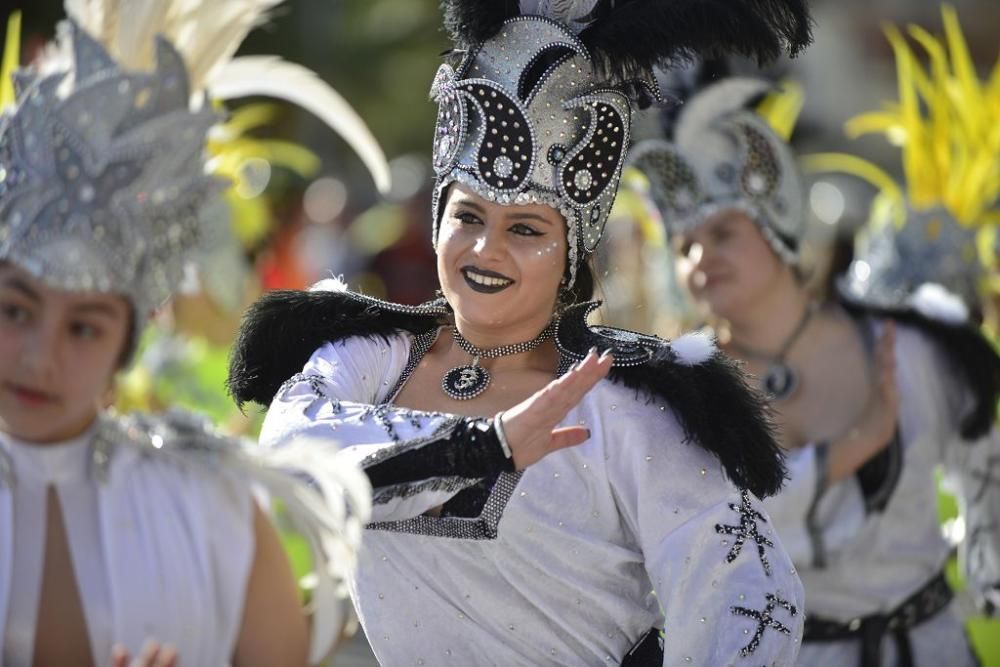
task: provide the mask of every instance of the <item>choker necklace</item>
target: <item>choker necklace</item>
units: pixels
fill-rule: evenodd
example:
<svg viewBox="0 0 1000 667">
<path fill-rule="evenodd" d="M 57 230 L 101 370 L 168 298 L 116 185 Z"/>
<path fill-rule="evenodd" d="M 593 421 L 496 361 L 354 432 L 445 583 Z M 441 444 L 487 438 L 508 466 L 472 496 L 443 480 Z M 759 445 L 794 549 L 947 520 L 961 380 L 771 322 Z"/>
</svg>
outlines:
<svg viewBox="0 0 1000 667">
<path fill-rule="evenodd" d="M 477 348 L 462 336 L 457 327 L 452 327 L 452 336 L 461 349 L 473 357 L 471 364 L 452 368 L 442 377 L 442 388 L 445 394 L 456 400 L 470 400 L 484 392 L 490 384 L 491 377 L 488 371 L 479 364 L 481 358 L 490 359 L 532 351 L 544 342 L 552 337 L 555 325 L 551 323 L 532 340 L 488 349 Z"/>
<path fill-rule="evenodd" d="M 785 358 L 790 349 L 806 328 L 813 314 L 817 308 L 815 303 L 811 303 L 806 307 L 800 320 L 794 331 L 787 338 L 777 354 L 769 354 L 748 348 L 740 344 L 733 339 L 729 340 L 729 346 L 741 356 L 769 363 L 768 368 L 762 379 L 762 387 L 771 399 L 780 401 L 788 398 L 793 394 L 798 385 L 798 377 L 795 371 L 786 363 Z"/>
</svg>

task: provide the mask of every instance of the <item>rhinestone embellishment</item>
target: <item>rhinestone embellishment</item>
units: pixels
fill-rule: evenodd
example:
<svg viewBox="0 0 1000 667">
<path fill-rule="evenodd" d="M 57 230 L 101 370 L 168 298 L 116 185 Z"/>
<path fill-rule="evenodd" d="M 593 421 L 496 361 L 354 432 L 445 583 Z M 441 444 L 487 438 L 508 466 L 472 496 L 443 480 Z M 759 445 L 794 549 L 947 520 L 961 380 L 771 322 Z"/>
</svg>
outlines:
<svg viewBox="0 0 1000 667">
<path fill-rule="evenodd" d="M 555 325 L 551 323 L 532 340 L 488 349 L 477 348 L 460 334 L 456 326 L 452 328 L 452 335 L 457 345 L 465 352 L 473 357 L 471 364 L 450 369 L 442 379 L 442 388 L 445 394 L 455 400 L 470 400 L 482 394 L 489 386 L 491 379 L 489 372 L 479 364 L 481 358 L 492 359 L 531 351 L 553 336 Z"/>
</svg>

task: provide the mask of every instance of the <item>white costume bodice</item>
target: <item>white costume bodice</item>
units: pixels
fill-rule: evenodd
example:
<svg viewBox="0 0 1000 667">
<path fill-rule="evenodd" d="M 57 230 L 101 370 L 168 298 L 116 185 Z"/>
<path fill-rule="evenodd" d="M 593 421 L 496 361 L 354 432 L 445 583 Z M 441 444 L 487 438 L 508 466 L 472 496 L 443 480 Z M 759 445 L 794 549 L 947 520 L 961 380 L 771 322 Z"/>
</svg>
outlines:
<svg viewBox="0 0 1000 667">
<path fill-rule="evenodd" d="M 586 425 L 592 436 L 584 444 L 551 454 L 522 473 L 504 473 L 484 485 L 480 505 L 469 515 L 431 516 L 424 513 L 485 480 L 446 475 L 374 490 L 374 510 L 351 589 L 364 628 L 381 664 L 470 665 L 618 664 L 630 647 L 652 626 L 665 628 L 664 665 L 792 665 L 802 628 L 802 587 L 755 497 L 742 494 L 724 478 L 718 460 L 694 443 L 686 442 L 669 406 L 637 398 L 636 392 L 606 380 L 598 384 L 563 422 Z M 300 435 L 357 460 L 381 452 L 413 450 L 446 429 L 455 416 L 412 411 L 386 404 L 430 341 L 397 334 L 386 339 L 351 338 L 319 348 L 301 372 L 283 386 L 270 407 L 260 440 L 275 446 Z"/>
<path fill-rule="evenodd" d="M 243 599 L 254 548 L 250 491 L 219 471 L 187 466 L 122 445 L 126 437 L 111 419 L 103 418 L 84 436 L 62 444 L 35 446 L 0 437 L 0 457 L 4 458 L 8 475 L 0 475 L 0 627 L 3 664 L 12 667 L 31 664 L 43 564 L 47 491 L 50 486 L 56 491 L 61 507 L 95 665 L 110 665 L 112 645 L 123 644 L 134 656 L 148 637 L 176 646 L 183 665 L 224 665 L 230 662 L 242 616 Z M 95 443 L 101 438 L 110 445 L 95 454 Z"/>
</svg>

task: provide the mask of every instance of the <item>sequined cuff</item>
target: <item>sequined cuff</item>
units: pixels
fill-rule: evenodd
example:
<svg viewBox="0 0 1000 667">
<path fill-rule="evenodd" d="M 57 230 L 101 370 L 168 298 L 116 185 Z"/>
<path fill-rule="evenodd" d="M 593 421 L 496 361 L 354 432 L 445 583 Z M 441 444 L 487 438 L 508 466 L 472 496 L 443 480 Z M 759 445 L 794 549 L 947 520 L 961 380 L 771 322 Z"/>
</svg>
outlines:
<svg viewBox="0 0 1000 667">
<path fill-rule="evenodd" d="M 382 450 L 361 463 L 374 489 L 442 477 L 459 477 L 474 479 L 493 476 L 501 472 L 513 472 L 514 467 L 511 459 L 507 457 L 491 420 L 476 418 L 460 418 L 430 438 L 419 442 L 403 442 Z"/>
</svg>

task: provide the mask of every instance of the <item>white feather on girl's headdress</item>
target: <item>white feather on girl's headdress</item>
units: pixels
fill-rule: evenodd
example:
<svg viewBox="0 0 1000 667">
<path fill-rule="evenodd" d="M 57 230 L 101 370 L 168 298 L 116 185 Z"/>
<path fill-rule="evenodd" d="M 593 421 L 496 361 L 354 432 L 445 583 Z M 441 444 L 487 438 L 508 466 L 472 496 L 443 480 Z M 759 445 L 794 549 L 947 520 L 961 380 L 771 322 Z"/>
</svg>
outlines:
<svg viewBox="0 0 1000 667">
<path fill-rule="evenodd" d="M 382 150 L 360 117 L 338 93 L 307 68 L 272 57 L 233 57 L 250 30 L 266 21 L 268 12 L 284 0 L 64 0 L 67 16 L 103 45 L 124 68 L 147 71 L 154 69 L 154 39 L 158 34 L 167 39 L 182 56 L 188 71 L 194 106 L 204 103 L 203 98 L 226 100 L 255 95 L 274 97 L 296 104 L 317 116 L 344 138 L 367 166 L 379 191 L 387 192 L 390 184 L 389 168 Z M 43 72 L 66 67 L 72 53 L 64 30 L 39 64 Z"/>
</svg>

